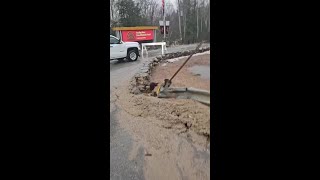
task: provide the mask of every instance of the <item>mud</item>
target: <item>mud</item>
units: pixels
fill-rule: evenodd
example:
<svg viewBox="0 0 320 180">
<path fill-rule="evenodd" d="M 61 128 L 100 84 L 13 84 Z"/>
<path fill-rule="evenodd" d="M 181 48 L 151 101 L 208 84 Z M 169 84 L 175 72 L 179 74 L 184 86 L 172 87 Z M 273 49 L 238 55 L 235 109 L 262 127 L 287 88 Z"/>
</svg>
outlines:
<svg viewBox="0 0 320 180">
<path fill-rule="evenodd" d="M 208 136 L 198 134 L 194 131 L 202 132 L 204 134 L 208 134 L 209 120 L 209 112 L 208 107 L 202 105 L 196 102 L 190 102 L 182 100 L 177 102 L 169 100 L 160 100 L 154 97 L 150 97 L 142 95 L 133 95 L 129 93 L 126 87 L 117 88 L 116 94 L 112 95 L 120 111 L 115 114 L 119 124 L 125 132 L 131 134 L 133 141 L 133 146 L 129 155 L 129 160 L 134 161 L 139 158 L 139 153 L 140 149 L 144 149 L 144 160 L 143 173 L 145 179 L 166 179 L 170 180 L 183 179 L 210 179 L 210 153 L 207 147 L 208 143 Z M 172 114 L 166 112 L 176 112 L 176 114 L 180 114 L 180 118 L 175 118 Z M 198 109 L 198 112 L 194 114 L 186 112 L 192 109 Z M 163 103 L 168 101 L 168 105 Z M 201 119 L 197 123 L 197 118 Z M 207 112 L 203 109 L 207 108 Z M 207 119 L 206 123 L 203 119 Z M 171 106 L 177 106 L 174 108 Z"/>
<path fill-rule="evenodd" d="M 188 69 L 189 70 L 195 75 L 198 75 L 203 78 L 206 79 L 210 79 L 210 67 L 208 66 L 194 66 Z"/>
<path fill-rule="evenodd" d="M 130 80 L 123 82 L 127 85 L 118 86 L 112 92 L 110 101 L 116 105 L 117 109 L 114 113 L 114 117 L 117 121 L 122 130 L 122 133 L 129 134 L 132 139 L 132 145 L 128 157 L 129 163 L 139 162 L 142 155 L 143 161 L 143 173 L 144 179 L 158 179 L 179 180 L 190 179 L 195 180 L 210 179 L 210 152 L 209 148 L 210 132 L 210 107 L 192 100 L 176 99 L 161 99 L 143 94 L 137 95 L 131 94 L 128 88 Z M 210 64 L 208 55 L 198 55 L 185 66 L 181 71 L 174 81 L 173 86 L 186 86 L 210 90 L 209 80 L 200 77 L 193 74 L 188 68 L 196 65 L 207 66 Z M 179 64 L 183 62 L 183 58 L 172 63 L 168 62 L 166 66 L 157 66 L 152 75 L 154 82 L 161 82 L 175 71 Z M 140 172 L 139 167 L 136 172 Z"/>
<path fill-rule="evenodd" d="M 122 88 L 122 90 L 118 89 L 119 106 L 125 111 L 129 114 L 134 117 L 139 117 L 145 119 L 145 121 L 153 121 L 159 126 L 168 129 L 172 129 L 178 134 L 185 133 L 193 130 L 196 134 L 203 136 L 205 140 L 203 141 L 196 140 L 195 138 L 190 138 L 195 142 L 204 146 L 206 146 L 210 137 L 210 108 L 207 106 L 193 100 L 185 99 L 161 99 L 143 94 L 139 95 L 134 95 L 130 94 L 126 88 Z"/>
<path fill-rule="evenodd" d="M 192 131 L 201 136 L 206 137 L 207 142 L 204 142 L 194 137 L 189 136 L 191 140 L 199 144 L 204 145 L 207 143 L 210 137 L 210 107 L 193 100 L 187 99 L 161 99 L 144 94 L 136 95 L 130 94 L 128 88 L 119 88 L 117 91 L 119 100 L 118 103 L 127 113 L 135 117 L 140 117 L 146 119 L 151 118 L 161 127 L 174 130 L 178 134 L 180 134 Z M 187 68 L 193 68 L 199 66 L 204 67 L 208 70 L 210 63 L 210 56 L 208 52 L 205 52 L 208 54 L 197 55 L 190 60 L 181 70 L 175 78 L 171 86 L 176 87 L 193 87 L 208 90 L 210 90 L 210 80 L 195 75 Z M 153 71 L 151 78 L 153 82 L 161 82 L 170 75 L 172 75 L 181 65 L 184 61 L 183 57 L 182 59 L 175 61 L 164 67 L 158 66 Z"/>
</svg>

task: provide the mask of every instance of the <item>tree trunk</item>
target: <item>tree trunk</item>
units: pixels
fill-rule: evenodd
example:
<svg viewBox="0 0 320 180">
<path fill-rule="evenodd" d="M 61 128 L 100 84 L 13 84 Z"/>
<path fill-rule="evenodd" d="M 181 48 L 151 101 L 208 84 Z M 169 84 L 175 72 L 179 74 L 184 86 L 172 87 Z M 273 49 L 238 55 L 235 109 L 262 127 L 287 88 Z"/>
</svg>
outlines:
<svg viewBox="0 0 320 180">
<path fill-rule="evenodd" d="M 203 30 L 202 31 L 203 24 L 202 26 L 203 22 L 202 18 L 203 19 L 201 16 L 200 23 L 201 21 L 200 25 L 201 23 L 201 29 L 200 31 L 202 34 Z"/>
<path fill-rule="evenodd" d="M 179 26 L 180 40 L 182 40 L 182 36 L 181 23 L 181 13 L 180 4 L 180 0 L 178 0 L 178 14 Z"/>
<path fill-rule="evenodd" d="M 154 7 L 152 7 L 151 20 L 151 25 L 153 25 L 154 17 Z"/>
<path fill-rule="evenodd" d="M 113 8 L 114 4 L 113 1 L 114 0 L 110 1 L 110 6 L 111 4 L 110 9 L 111 13 L 110 20 L 114 20 L 113 13 Z"/>
<path fill-rule="evenodd" d="M 209 3 L 208 9 L 209 13 L 208 12 L 209 16 L 208 28 L 208 32 L 210 32 L 210 0 Z"/>
<path fill-rule="evenodd" d="M 184 14 L 184 38 L 185 40 L 186 32 L 186 14 Z"/>
<path fill-rule="evenodd" d="M 203 6 L 204 1 L 201 1 L 200 10 L 200 16 L 199 14 L 200 18 L 200 33 L 202 34 L 203 31 L 202 30 L 203 17 L 203 13 L 202 13 L 204 5 Z"/>
<path fill-rule="evenodd" d="M 199 22 L 198 15 L 199 17 L 198 9 L 197 7 L 197 40 L 199 37 Z"/>
<path fill-rule="evenodd" d="M 184 37 L 184 42 L 186 42 L 186 19 L 187 13 L 186 6 L 184 3 L 183 13 L 184 27 L 184 36 L 183 39 Z"/>
</svg>

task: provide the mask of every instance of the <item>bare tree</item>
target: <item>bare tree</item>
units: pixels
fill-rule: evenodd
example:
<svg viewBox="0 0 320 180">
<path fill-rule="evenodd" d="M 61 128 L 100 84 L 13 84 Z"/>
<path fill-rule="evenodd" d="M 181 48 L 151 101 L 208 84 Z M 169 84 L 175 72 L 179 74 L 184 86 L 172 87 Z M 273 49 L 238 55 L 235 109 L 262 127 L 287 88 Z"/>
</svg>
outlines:
<svg viewBox="0 0 320 180">
<path fill-rule="evenodd" d="M 178 14 L 179 26 L 180 40 L 182 40 L 182 36 L 181 25 L 181 14 L 182 16 L 181 12 L 182 13 L 180 5 L 180 0 L 177 0 Z"/>
<path fill-rule="evenodd" d="M 151 0 L 150 4 L 151 18 L 151 24 L 154 25 L 155 23 L 155 16 L 156 10 L 158 7 L 158 5 L 156 1 L 155 0 Z"/>
<path fill-rule="evenodd" d="M 201 34 L 203 32 L 202 27 L 203 19 L 203 15 L 202 11 L 200 11 L 201 13 L 201 19 L 200 17 L 201 21 L 200 19 L 201 23 Z M 203 10 L 204 6 L 204 0 L 202 0 L 201 6 L 201 10 Z"/>
<path fill-rule="evenodd" d="M 185 42 L 186 34 L 186 20 L 187 12 L 186 7 L 185 0 L 182 1 L 184 2 L 183 9 L 183 13 L 184 27 L 184 35 L 183 38 Z"/>
<path fill-rule="evenodd" d="M 208 11 L 209 17 L 208 15 L 209 19 L 208 21 L 209 21 L 208 25 L 209 23 L 208 27 L 208 31 L 210 34 L 210 0 L 208 6 Z"/>
<path fill-rule="evenodd" d="M 199 9 L 195 0 L 196 6 L 196 14 L 197 18 L 196 16 L 197 22 L 197 40 L 199 37 L 199 18 L 198 20 L 199 14 Z"/>
<path fill-rule="evenodd" d="M 119 0 L 110 0 L 110 21 L 111 25 L 109 26 L 114 26 L 118 23 L 119 17 L 119 13 L 117 8 L 116 5 L 118 1 Z"/>
</svg>

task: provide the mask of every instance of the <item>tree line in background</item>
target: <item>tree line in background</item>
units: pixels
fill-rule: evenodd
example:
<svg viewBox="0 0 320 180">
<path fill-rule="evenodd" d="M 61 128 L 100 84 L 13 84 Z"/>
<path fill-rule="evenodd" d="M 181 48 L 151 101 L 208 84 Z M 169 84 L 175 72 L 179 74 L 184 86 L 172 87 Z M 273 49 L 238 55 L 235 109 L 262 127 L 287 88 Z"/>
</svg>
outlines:
<svg viewBox="0 0 320 180">
<path fill-rule="evenodd" d="M 174 41 L 185 44 L 198 42 L 202 40 L 210 41 L 210 0 L 175 0 L 175 5 L 166 0 L 165 12 L 166 14 L 166 21 L 170 21 L 169 33 L 166 38 L 169 43 Z M 163 19 L 162 4 L 162 0 L 110 0 L 110 30 L 113 35 L 111 28 L 114 27 L 147 26 L 159 26 L 159 21 Z M 162 41 L 163 35 L 161 35 L 159 29 L 156 34 L 157 38 L 157 41 Z"/>
</svg>

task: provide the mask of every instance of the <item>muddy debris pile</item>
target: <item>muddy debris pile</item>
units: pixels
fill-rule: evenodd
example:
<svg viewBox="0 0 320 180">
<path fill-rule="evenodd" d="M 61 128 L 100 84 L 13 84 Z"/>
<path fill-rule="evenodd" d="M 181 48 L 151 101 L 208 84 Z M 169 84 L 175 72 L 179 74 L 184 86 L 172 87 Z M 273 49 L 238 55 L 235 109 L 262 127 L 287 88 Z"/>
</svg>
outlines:
<svg viewBox="0 0 320 180">
<path fill-rule="evenodd" d="M 178 134 L 186 132 L 191 130 L 197 133 L 197 134 L 205 136 L 209 138 L 210 136 L 210 108 L 202 104 L 195 101 L 186 100 L 182 99 L 160 99 L 145 95 L 142 94 L 138 95 L 130 95 L 128 92 L 128 97 L 123 96 L 120 98 L 123 98 L 121 106 L 131 115 L 137 117 L 142 117 L 145 119 L 150 119 L 150 118 L 159 120 L 161 126 L 168 129 L 172 129 L 176 130 Z"/>
</svg>

